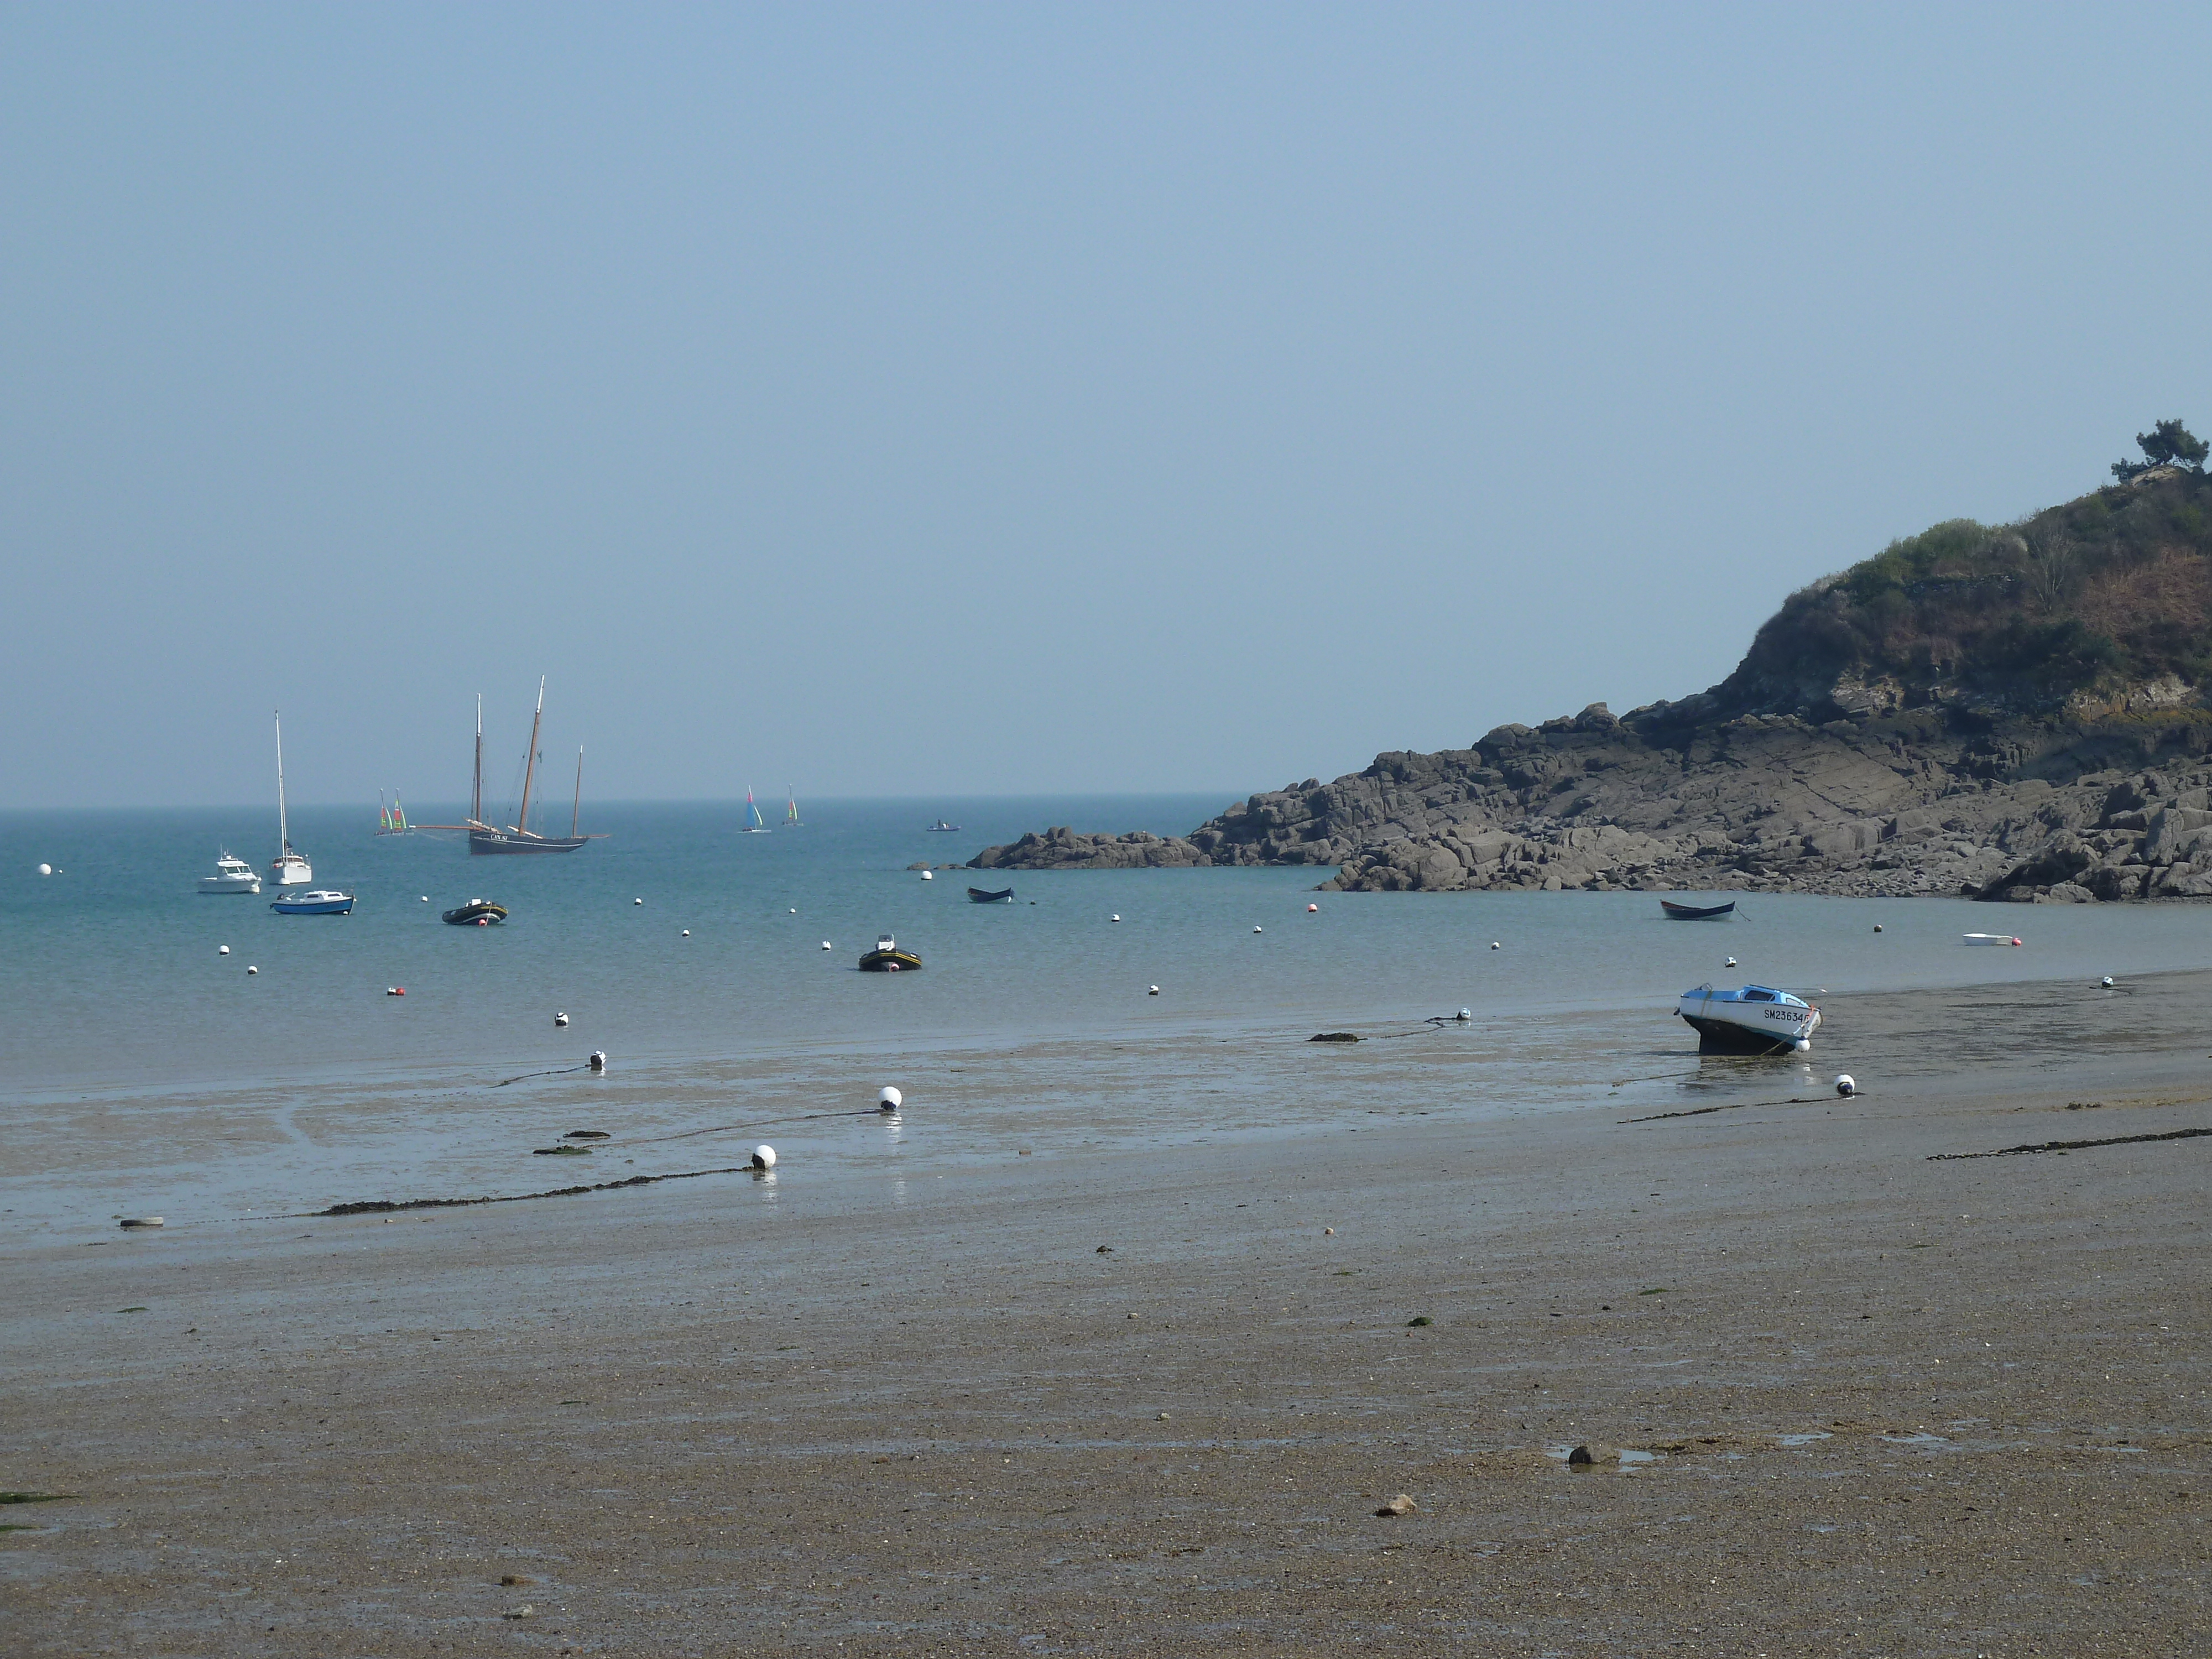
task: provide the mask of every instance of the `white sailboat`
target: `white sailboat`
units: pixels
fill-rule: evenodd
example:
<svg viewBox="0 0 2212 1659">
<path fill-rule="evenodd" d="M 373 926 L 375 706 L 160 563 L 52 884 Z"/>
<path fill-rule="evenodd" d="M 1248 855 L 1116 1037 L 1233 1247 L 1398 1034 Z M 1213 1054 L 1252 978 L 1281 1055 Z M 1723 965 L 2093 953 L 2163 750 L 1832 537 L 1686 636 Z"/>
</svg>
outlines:
<svg viewBox="0 0 2212 1659">
<path fill-rule="evenodd" d="M 289 823 L 286 806 L 281 736 L 281 711 L 277 711 L 276 724 L 280 821 L 280 854 L 270 868 L 270 882 L 277 887 L 307 885 L 313 878 L 309 862 L 294 849 L 289 839 Z"/>
</svg>

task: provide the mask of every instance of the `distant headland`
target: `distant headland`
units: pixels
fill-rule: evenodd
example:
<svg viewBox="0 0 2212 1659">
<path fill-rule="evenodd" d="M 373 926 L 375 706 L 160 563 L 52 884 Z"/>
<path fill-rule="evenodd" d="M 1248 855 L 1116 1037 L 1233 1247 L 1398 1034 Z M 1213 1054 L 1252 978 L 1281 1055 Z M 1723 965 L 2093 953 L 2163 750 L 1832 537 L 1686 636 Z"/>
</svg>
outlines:
<svg viewBox="0 0 2212 1659">
<path fill-rule="evenodd" d="M 1948 520 L 1790 596 L 1760 629 L 1735 673 L 1704 693 L 1613 715 L 1602 703 L 1539 726 L 1502 725 L 1465 750 L 1382 753 L 1363 772 L 1254 795 L 1182 837 L 1034 833 L 976 855 L 972 868 L 1045 869 L 1304 864 L 1334 872 L 1320 886 L 1340 890 L 1728 890 L 2069 902 L 2212 896 L 2212 482 L 2203 473 L 2208 447 L 2176 419 L 2137 437 L 2144 459 L 2114 465 L 2114 483 L 2008 526 Z"/>
</svg>

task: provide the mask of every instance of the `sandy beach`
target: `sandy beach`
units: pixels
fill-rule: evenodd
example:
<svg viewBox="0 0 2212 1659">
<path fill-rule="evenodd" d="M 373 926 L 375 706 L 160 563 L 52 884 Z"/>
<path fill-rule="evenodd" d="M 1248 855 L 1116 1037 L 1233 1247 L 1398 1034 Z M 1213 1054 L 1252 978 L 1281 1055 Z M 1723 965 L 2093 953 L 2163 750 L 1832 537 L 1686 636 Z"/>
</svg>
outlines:
<svg viewBox="0 0 2212 1659">
<path fill-rule="evenodd" d="M 832 1653 L 2142 1655 L 2212 1648 L 2204 1567 L 2212 1480 L 2203 1227 L 2212 1137 L 1972 1158 L 1939 1156 L 2212 1127 L 2203 1018 L 2212 975 L 2170 975 L 2100 1000 L 2071 985 L 1833 1000 L 1814 1090 L 1793 1067 L 1650 1098 L 1467 1117 L 1482 1068 L 1409 1043 L 1213 1061 L 1228 1106 L 1255 1115 L 1294 1078 L 1381 1102 L 1358 1122 L 1176 1147 L 1023 1146 L 1009 1133 L 964 1164 L 713 1176 L 572 1199 L 385 1215 L 240 1221 L 126 1236 L 100 1218 L 65 1241 L 9 1251 L 2 1488 L 75 1496 L 1 1510 L 0 1638 L 16 1654 Z M 1859 1076 L 1857 1098 L 1826 1091 L 1834 1069 Z"/>
</svg>

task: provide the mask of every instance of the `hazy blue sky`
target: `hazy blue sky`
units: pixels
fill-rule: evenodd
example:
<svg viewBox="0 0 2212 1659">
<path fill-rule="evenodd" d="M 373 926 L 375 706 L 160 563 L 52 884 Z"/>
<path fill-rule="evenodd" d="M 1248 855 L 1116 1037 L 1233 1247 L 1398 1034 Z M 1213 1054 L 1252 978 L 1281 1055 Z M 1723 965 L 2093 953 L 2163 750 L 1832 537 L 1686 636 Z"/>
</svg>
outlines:
<svg viewBox="0 0 2212 1659">
<path fill-rule="evenodd" d="M 879 793 L 1261 787 L 1357 769 L 1380 749 L 1464 744 L 1498 722 L 1684 695 L 1719 679 L 1786 592 L 1942 517 L 2007 518 L 2091 487 L 2154 416 L 2212 421 L 2206 297 L 2212 14 L 2020 8 L 793 6 L 777 8 L 15 5 L 0 13 L 0 801 L 18 805 L 253 801 L 270 793 L 270 708 L 280 705 L 299 799 L 458 797 L 479 690 L 503 784 L 543 672 L 556 772 L 583 741 L 599 797 Z"/>
</svg>

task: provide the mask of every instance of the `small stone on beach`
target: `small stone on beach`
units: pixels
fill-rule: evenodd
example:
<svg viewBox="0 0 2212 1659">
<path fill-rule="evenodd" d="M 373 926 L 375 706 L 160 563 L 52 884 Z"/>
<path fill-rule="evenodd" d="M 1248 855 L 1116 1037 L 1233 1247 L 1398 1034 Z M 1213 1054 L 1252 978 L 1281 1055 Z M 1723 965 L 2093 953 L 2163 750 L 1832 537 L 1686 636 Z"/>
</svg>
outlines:
<svg viewBox="0 0 2212 1659">
<path fill-rule="evenodd" d="M 1566 1462 L 1569 1468 L 1587 1468 L 1595 1467 L 1595 1458 L 1589 1447 L 1586 1444 L 1577 1446 L 1569 1452 Z"/>
<path fill-rule="evenodd" d="M 532 1585 L 538 1582 L 533 1577 L 525 1574 L 510 1574 L 503 1575 L 500 1581 L 501 1587 L 523 1587 Z"/>
<path fill-rule="evenodd" d="M 1401 1517 L 1416 1512 L 1418 1506 L 1410 1495 L 1401 1493 L 1393 1497 L 1375 1511 L 1376 1516 L 1382 1518 Z"/>
</svg>

